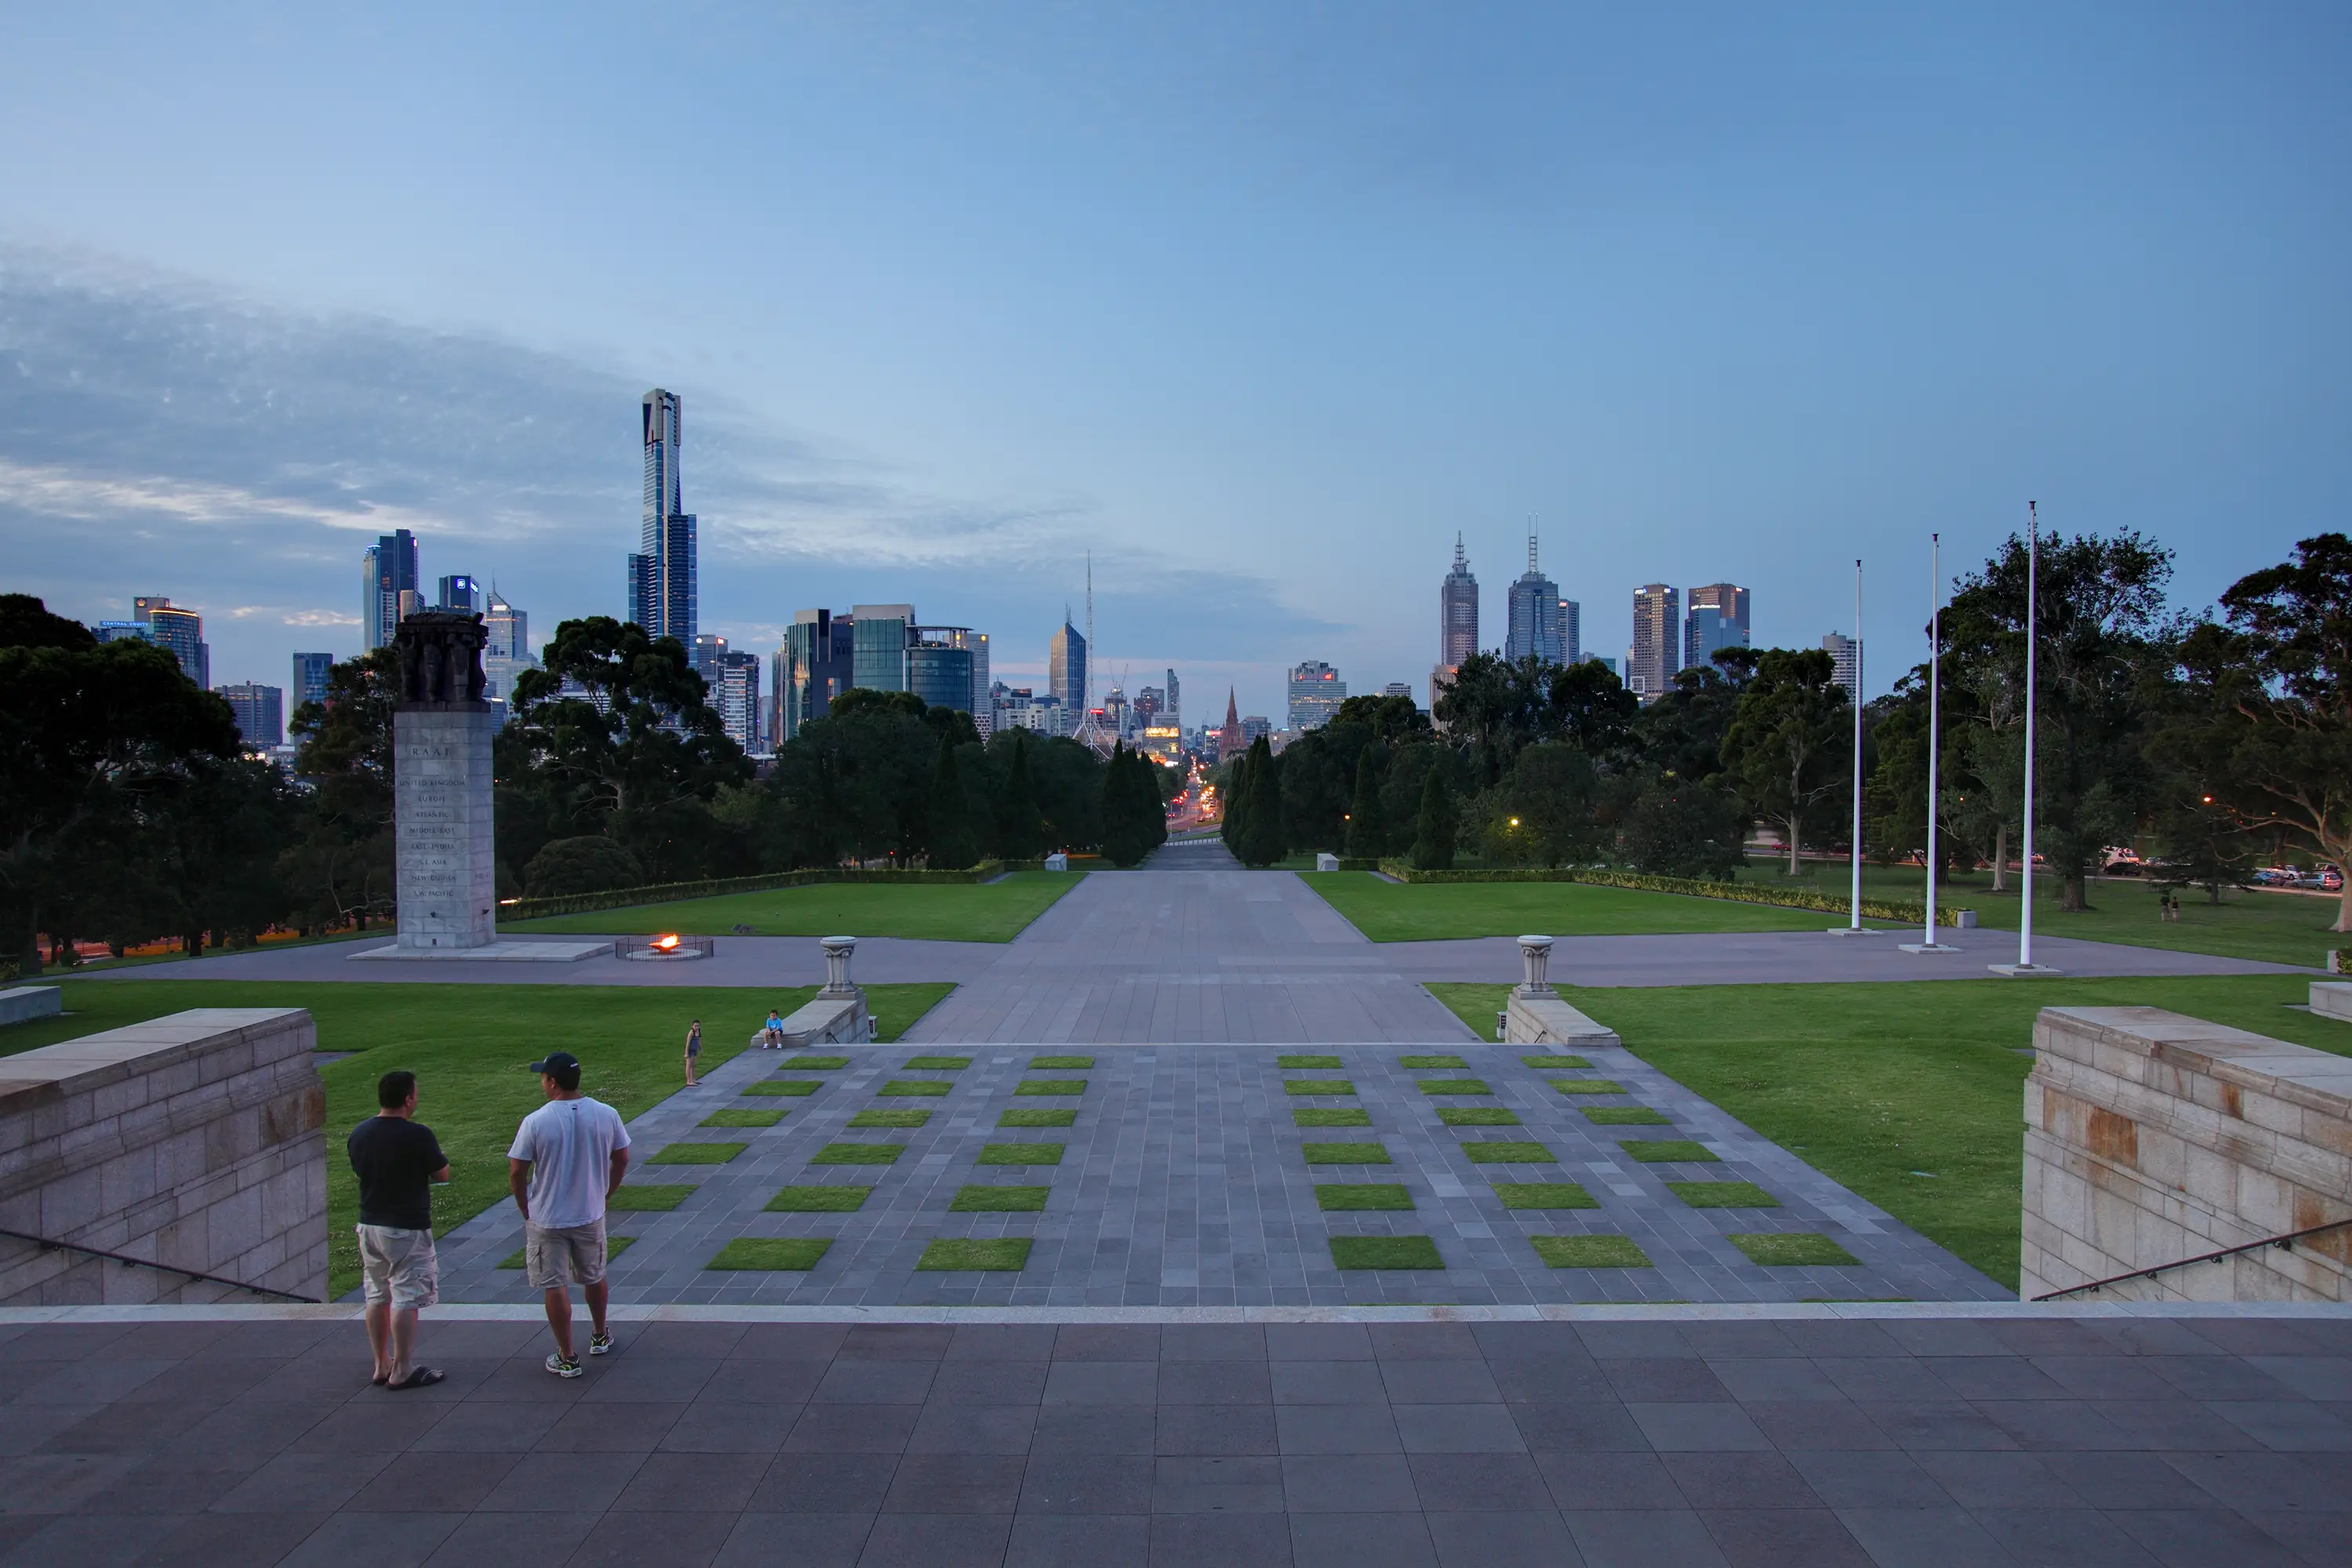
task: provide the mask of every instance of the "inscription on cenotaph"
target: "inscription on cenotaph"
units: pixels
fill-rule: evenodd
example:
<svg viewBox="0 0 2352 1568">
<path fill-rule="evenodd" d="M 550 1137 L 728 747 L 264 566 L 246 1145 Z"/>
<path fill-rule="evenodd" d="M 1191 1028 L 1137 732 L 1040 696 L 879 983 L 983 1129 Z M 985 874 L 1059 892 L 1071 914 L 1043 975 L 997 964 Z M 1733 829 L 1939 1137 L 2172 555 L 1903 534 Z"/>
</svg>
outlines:
<svg viewBox="0 0 2352 1568">
<path fill-rule="evenodd" d="M 405 950 L 466 950 L 495 942 L 495 858 L 491 749 L 495 725 L 480 661 L 487 634 L 478 615 L 427 610 L 403 620 L 396 634 L 401 684 L 394 712 L 397 947 Z"/>
</svg>

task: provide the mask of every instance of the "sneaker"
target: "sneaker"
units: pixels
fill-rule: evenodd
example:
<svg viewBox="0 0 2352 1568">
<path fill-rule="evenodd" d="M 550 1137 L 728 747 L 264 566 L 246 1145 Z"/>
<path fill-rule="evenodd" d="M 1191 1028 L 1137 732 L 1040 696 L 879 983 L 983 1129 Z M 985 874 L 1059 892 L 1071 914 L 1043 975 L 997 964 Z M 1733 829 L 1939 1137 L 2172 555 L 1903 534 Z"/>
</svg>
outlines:
<svg viewBox="0 0 2352 1568">
<path fill-rule="evenodd" d="M 582 1363 L 576 1358 L 566 1357 L 559 1352 L 549 1353 L 544 1363 L 547 1371 L 562 1378 L 576 1378 L 583 1375 L 583 1368 Z"/>
<path fill-rule="evenodd" d="M 592 1356 L 600 1356 L 611 1353 L 614 1349 L 614 1342 L 609 1332 L 598 1332 L 592 1335 L 588 1344 L 588 1354 Z"/>
</svg>

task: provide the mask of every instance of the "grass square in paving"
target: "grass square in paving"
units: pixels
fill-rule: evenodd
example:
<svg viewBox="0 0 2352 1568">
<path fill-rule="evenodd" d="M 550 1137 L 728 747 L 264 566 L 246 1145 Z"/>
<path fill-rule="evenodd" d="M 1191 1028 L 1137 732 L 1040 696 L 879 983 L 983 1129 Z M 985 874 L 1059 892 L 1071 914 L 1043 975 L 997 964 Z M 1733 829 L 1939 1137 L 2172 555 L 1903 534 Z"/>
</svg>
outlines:
<svg viewBox="0 0 2352 1568">
<path fill-rule="evenodd" d="M 860 1208 L 873 1189 L 866 1184 L 846 1183 L 787 1186 L 779 1190 L 763 1207 L 769 1212 L 853 1212 Z"/>
<path fill-rule="evenodd" d="M 742 1142 L 678 1142 L 670 1144 L 650 1157 L 648 1164 L 688 1164 L 712 1165 L 727 1163 L 750 1146 Z"/>
<path fill-rule="evenodd" d="M 875 1092 L 879 1096 L 891 1097 L 945 1097 L 950 1091 L 952 1085 L 945 1081 L 925 1080 L 890 1079 L 879 1086 Z"/>
<path fill-rule="evenodd" d="M 1571 1182 L 1551 1183 L 1495 1183 L 1492 1189 L 1505 1209 L 1584 1209 L 1600 1207 L 1599 1203 L 1581 1184 Z"/>
<path fill-rule="evenodd" d="M 846 1125 L 851 1128 L 881 1128 L 912 1129 L 924 1127 L 933 1113 L 930 1110 L 922 1108 L 868 1108 L 859 1111 L 850 1119 Z"/>
<path fill-rule="evenodd" d="M 1293 1110 L 1294 1124 L 1300 1127 L 1367 1127 L 1372 1124 L 1370 1111 L 1360 1107 L 1341 1108 L 1303 1108 Z"/>
<path fill-rule="evenodd" d="M 635 1237 L 608 1235 L 606 1238 L 606 1260 L 609 1265 L 635 1244 Z M 519 1247 L 501 1260 L 498 1266 L 501 1269 L 523 1269 L 526 1266 L 525 1248 Z"/>
<path fill-rule="evenodd" d="M 1326 1184 L 1316 1185 L 1318 1208 L 1328 1211 L 1412 1210 L 1414 1206 L 1413 1199 L 1402 1184 Z"/>
<path fill-rule="evenodd" d="M 1619 1140 L 1619 1145 L 1634 1162 L 1647 1163 L 1710 1163 L 1720 1158 L 1697 1142 L 1686 1140 Z"/>
<path fill-rule="evenodd" d="M 1059 1142 L 1030 1142 L 983 1144 L 975 1163 L 984 1165 L 1023 1166 L 1027 1165 L 1058 1165 L 1062 1161 L 1066 1145 Z"/>
<path fill-rule="evenodd" d="M 1433 1240 L 1425 1236 L 1405 1237 L 1335 1237 L 1328 1239 L 1334 1265 L 1340 1269 L 1442 1269 L 1445 1267 Z"/>
<path fill-rule="evenodd" d="M 1400 1058 L 1400 1067 L 1408 1070 L 1441 1069 L 1459 1069 L 1468 1068 L 1465 1058 L 1454 1055 L 1409 1055 Z"/>
<path fill-rule="evenodd" d="M 950 1206 L 953 1213 L 1039 1212 L 1045 1208 L 1050 1187 L 1043 1185 L 1011 1185 L 967 1184 L 960 1187 Z"/>
<path fill-rule="evenodd" d="M 919 1055 L 907 1059 L 902 1065 L 903 1070 L 929 1070 L 960 1071 L 971 1066 L 972 1058 L 963 1056 Z"/>
<path fill-rule="evenodd" d="M 1751 1233 L 1726 1235 L 1726 1238 L 1756 1264 L 1771 1267 L 1839 1267 L 1858 1266 L 1859 1260 L 1829 1237 L 1817 1233 Z"/>
<path fill-rule="evenodd" d="M 718 1128 L 765 1128 L 776 1126 L 787 1113 L 781 1109 L 742 1108 L 723 1108 L 714 1111 L 701 1121 L 698 1126 Z"/>
<path fill-rule="evenodd" d="M 1286 1092 L 1292 1095 L 1315 1096 L 1354 1096 L 1357 1090 L 1350 1079 L 1297 1079 L 1284 1081 Z"/>
<path fill-rule="evenodd" d="M 1691 1206 L 1699 1208 L 1780 1207 L 1777 1199 L 1759 1186 L 1745 1181 L 1683 1181 L 1664 1183 L 1667 1188 Z"/>
<path fill-rule="evenodd" d="M 1619 1094 L 1626 1092 L 1622 1085 L 1612 1080 L 1595 1079 L 1555 1079 L 1549 1080 L 1553 1088 L 1560 1093 L 1569 1095 L 1586 1094 Z"/>
<path fill-rule="evenodd" d="M 1277 1068 L 1286 1070 L 1338 1069 L 1343 1066 L 1342 1058 L 1336 1055 L 1312 1055 L 1292 1054 L 1277 1058 Z"/>
<path fill-rule="evenodd" d="M 1545 1144 L 1536 1142 L 1475 1141 L 1463 1142 L 1460 1146 L 1465 1157 L 1474 1163 L 1552 1163 L 1556 1158 Z"/>
<path fill-rule="evenodd" d="M 741 1091 L 744 1095 L 802 1097 L 812 1095 L 823 1086 L 821 1080 L 804 1079 L 768 1079 L 754 1081 L 745 1086 Z"/>
<path fill-rule="evenodd" d="M 1008 1128 L 1062 1128 L 1073 1126 L 1079 1112 L 1075 1108 L 1016 1108 L 1005 1110 L 1001 1115 L 997 1126 Z"/>
<path fill-rule="evenodd" d="M 1599 1125 L 1670 1125 L 1671 1118 L 1648 1106 L 1612 1107 L 1585 1106 L 1581 1108 L 1582 1113 L 1590 1122 Z"/>
<path fill-rule="evenodd" d="M 804 1271 L 814 1268 L 833 1244 L 831 1239 L 819 1237 L 782 1238 L 738 1237 L 727 1243 L 705 1266 L 706 1269 L 751 1271 Z"/>
<path fill-rule="evenodd" d="M 1307 1142 L 1302 1144 L 1302 1153 L 1307 1164 L 1383 1164 L 1393 1163 L 1383 1143 L 1374 1141 L 1362 1142 Z"/>
<path fill-rule="evenodd" d="M 1031 1058 L 1026 1069 L 1031 1071 L 1057 1069 L 1067 1070 L 1090 1070 L 1096 1064 L 1096 1058 L 1089 1056 L 1060 1055 L 1038 1055 Z"/>
<path fill-rule="evenodd" d="M 929 1243 L 916 1266 L 919 1271 L 1016 1271 L 1024 1268 L 1033 1244 L 1029 1238 L 961 1239 L 942 1238 Z"/>
<path fill-rule="evenodd" d="M 1654 1267 L 1651 1259 L 1629 1237 L 1612 1234 L 1568 1236 L 1529 1237 L 1532 1248 L 1548 1267 L 1555 1268 L 1624 1268 Z"/>
<path fill-rule="evenodd" d="M 1077 1096 L 1086 1092 L 1088 1080 L 1082 1079 L 1043 1079 L 1024 1081 L 1018 1085 L 1015 1091 L 1018 1096 Z"/>
<path fill-rule="evenodd" d="M 1521 1119 L 1508 1109 L 1497 1107 L 1465 1107 L 1450 1106 L 1438 1108 L 1439 1123 L 1447 1126 L 1499 1126 L 1520 1125 Z"/>
<path fill-rule="evenodd" d="M 1590 1060 L 1580 1056 L 1550 1054 L 1530 1054 L 1522 1056 L 1520 1059 L 1526 1066 L 1540 1069 L 1589 1069 L 1592 1065 Z"/>
<path fill-rule="evenodd" d="M 1477 1079 L 1418 1080 L 1418 1086 L 1425 1096 L 1477 1096 L 1489 1095 L 1494 1092 L 1485 1080 Z"/>
<path fill-rule="evenodd" d="M 798 1055 L 782 1059 L 779 1064 L 780 1068 L 791 1068 L 815 1071 L 835 1070 L 849 1066 L 852 1058 L 846 1056 Z"/>
<path fill-rule="evenodd" d="M 810 1163 L 814 1164 L 888 1164 L 894 1163 L 908 1145 L 894 1143 L 834 1142 L 826 1145 L 812 1155 Z"/>
<path fill-rule="evenodd" d="M 676 1209 L 698 1188 L 696 1184 L 682 1183 L 625 1184 L 610 1194 L 607 1203 L 607 1210 L 620 1212 L 670 1212 Z"/>
</svg>

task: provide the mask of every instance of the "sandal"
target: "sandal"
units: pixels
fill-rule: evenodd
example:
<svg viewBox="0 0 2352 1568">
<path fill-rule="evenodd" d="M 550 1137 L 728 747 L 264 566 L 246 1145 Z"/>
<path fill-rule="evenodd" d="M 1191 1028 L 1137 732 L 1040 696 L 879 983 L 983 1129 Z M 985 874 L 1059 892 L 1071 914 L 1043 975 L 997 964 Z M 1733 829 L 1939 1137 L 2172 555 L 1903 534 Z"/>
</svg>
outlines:
<svg viewBox="0 0 2352 1568">
<path fill-rule="evenodd" d="M 406 1378 L 385 1385 L 389 1391 L 398 1392 L 429 1386 L 444 1380 L 446 1373 L 439 1369 L 419 1366 L 413 1369 Z"/>
<path fill-rule="evenodd" d="M 371 1378 L 372 1385 L 378 1387 L 383 1387 L 386 1385 L 389 1380 L 387 1374 L 376 1373 Z"/>
</svg>

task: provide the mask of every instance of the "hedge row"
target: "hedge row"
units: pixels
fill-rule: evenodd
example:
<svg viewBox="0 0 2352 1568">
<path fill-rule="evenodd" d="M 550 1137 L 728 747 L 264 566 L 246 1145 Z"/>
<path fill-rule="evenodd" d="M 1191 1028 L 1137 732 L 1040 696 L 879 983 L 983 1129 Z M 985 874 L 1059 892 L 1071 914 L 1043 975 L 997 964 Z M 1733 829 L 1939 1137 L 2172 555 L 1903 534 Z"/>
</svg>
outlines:
<svg viewBox="0 0 2352 1568">
<path fill-rule="evenodd" d="M 576 894 L 520 900 L 499 906 L 500 923 L 647 904 L 830 883 L 867 882 L 909 885 L 975 884 L 1011 871 L 1041 868 L 1042 861 L 984 861 L 965 870 L 869 869 L 859 868 L 819 868 L 748 877 L 611 889 Z"/>
<path fill-rule="evenodd" d="M 1381 860 L 1377 869 L 1407 883 L 1539 882 L 1570 882 L 1847 914 L 1853 908 L 1852 900 L 1805 889 L 1777 888 L 1763 884 L 1692 879 L 1596 868 L 1423 870 L 1400 860 Z M 1925 922 L 1925 903 L 1864 899 L 1860 910 L 1865 918 L 1916 923 Z M 1956 925 L 1959 910 L 1950 906 L 1939 906 L 1937 918 L 1940 924 Z"/>
</svg>

